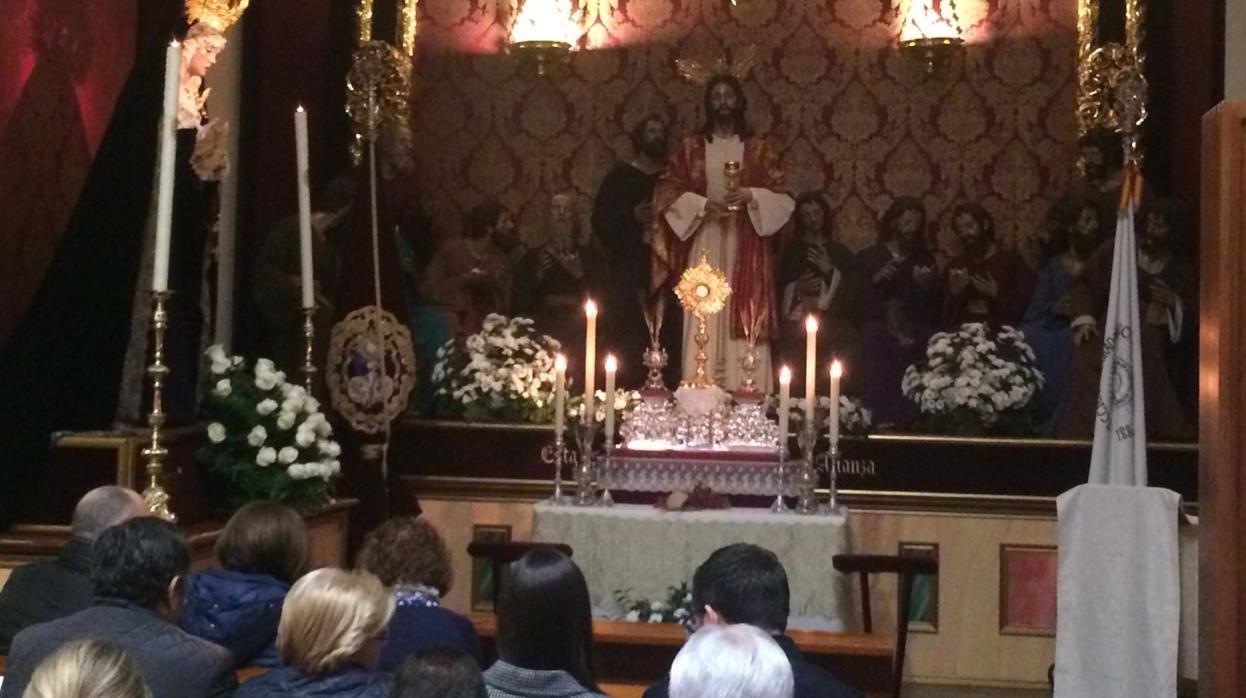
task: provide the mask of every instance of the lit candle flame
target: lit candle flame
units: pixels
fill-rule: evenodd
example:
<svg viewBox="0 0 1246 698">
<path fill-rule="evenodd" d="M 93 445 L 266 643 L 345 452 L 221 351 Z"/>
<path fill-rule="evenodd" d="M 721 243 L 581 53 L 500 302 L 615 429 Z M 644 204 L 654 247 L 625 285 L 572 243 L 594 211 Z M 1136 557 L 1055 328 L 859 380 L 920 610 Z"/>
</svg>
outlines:
<svg viewBox="0 0 1246 698">
<path fill-rule="evenodd" d="M 785 384 L 790 384 L 792 379 L 792 374 L 791 369 L 787 366 L 782 366 L 780 372 L 779 377 L 780 383 Z"/>
<path fill-rule="evenodd" d="M 567 360 L 564 354 L 557 354 L 555 358 L 555 370 L 566 370 L 567 366 Z"/>
<path fill-rule="evenodd" d="M 843 374 L 843 368 L 841 363 L 839 360 L 835 360 L 831 363 L 830 370 L 830 374 L 832 378 L 840 378 Z"/>
<path fill-rule="evenodd" d="M 595 302 L 590 298 L 585 303 L 584 308 L 586 316 L 594 319 L 598 313 L 598 308 Z"/>
<path fill-rule="evenodd" d="M 605 360 L 605 370 L 608 372 L 613 372 L 617 371 L 617 361 L 616 357 L 612 354 L 608 354 Z"/>
<path fill-rule="evenodd" d="M 815 333 L 819 330 L 819 325 L 817 319 L 813 315 L 809 315 L 806 319 L 805 324 L 805 328 L 808 333 Z"/>
</svg>

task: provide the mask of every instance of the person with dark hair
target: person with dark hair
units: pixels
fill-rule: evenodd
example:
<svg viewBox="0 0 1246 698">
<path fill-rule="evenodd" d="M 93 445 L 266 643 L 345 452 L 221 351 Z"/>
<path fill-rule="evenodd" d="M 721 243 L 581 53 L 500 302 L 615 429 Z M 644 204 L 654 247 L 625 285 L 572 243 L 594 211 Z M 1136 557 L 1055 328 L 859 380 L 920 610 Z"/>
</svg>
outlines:
<svg viewBox="0 0 1246 698">
<path fill-rule="evenodd" d="M 483 659 L 480 643 L 474 628 L 469 620 L 441 606 L 441 599 L 449 592 L 453 579 L 452 563 L 448 547 L 437 529 L 426 521 L 415 517 L 398 517 L 389 520 L 366 535 L 356 565 L 377 576 L 396 596 L 396 609 L 389 626 L 388 639 L 381 655 L 379 670 L 392 671 L 407 657 L 435 650 L 446 650 L 467 655 L 479 662 Z"/>
<path fill-rule="evenodd" d="M 880 220 L 875 244 L 861 251 L 856 258 L 855 300 L 860 321 L 863 352 L 861 368 L 864 401 L 879 426 L 907 427 L 916 415 L 916 407 L 901 392 L 901 382 L 905 369 L 924 353 L 928 338 L 933 334 L 938 312 L 938 286 L 935 275 L 936 263 L 926 246 L 927 216 L 922 200 L 912 197 L 901 197 L 893 201 Z"/>
<path fill-rule="evenodd" d="M 585 578 L 575 563 L 557 550 L 540 549 L 529 552 L 511 566 L 501 592 L 497 615 L 497 642 L 498 660 L 483 674 L 490 698 L 596 698 L 603 695 L 597 686 L 592 669 L 592 621 L 589 594 Z"/>
<path fill-rule="evenodd" d="M 294 213 L 278 221 L 264 239 L 256 255 L 253 282 L 253 294 L 258 315 L 258 354 L 273 360 L 279 369 L 293 375 L 305 362 L 305 338 L 303 333 L 301 260 L 299 218 Z M 328 181 L 313 200 L 311 224 L 314 286 L 314 299 L 318 309 L 315 317 L 316 357 L 318 366 L 328 344 L 339 277 L 340 261 L 337 248 L 342 230 L 348 222 L 355 195 L 355 185 L 350 177 L 340 176 Z"/>
<path fill-rule="evenodd" d="M 1197 436 L 1181 404 L 1174 384 L 1173 355 L 1183 342 L 1189 342 L 1197 316 L 1197 288 L 1193 265 L 1185 253 L 1189 230 L 1180 203 L 1170 198 L 1144 203 L 1137 215 L 1137 278 L 1146 434 L 1150 439 L 1189 440 Z M 1095 254 L 1078 284 L 1074 286 L 1071 307 L 1074 348 L 1069 380 L 1056 434 L 1064 438 L 1092 438 L 1096 420 L 1104 338 L 1101 332 L 1110 295 L 1115 238 L 1107 240 Z"/>
<path fill-rule="evenodd" d="M 946 326 L 954 329 L 965 323 L 989 322 L 998 325 L 1019 325 L 1034 288 L 1035 273 L 1020 255 L 1000 247 L 997 241 L 994 218 L 979 204 L 963 203 L 954 208 L 951 217 L 952 227 L 960 246 L 960 253 L 950 261 L 945 273 L 945 300 L 944 321 Z"/>
<path fill-rule="evenodd" d="M 602 306 L 610 310 L 598 319 L 602 346 L 616 353 L 622 360 L 619 370 L 620 385 L 635 386 L 642 382 L 645 374 L 641 359 L 646 346 L 644 304 L 650 301 L 648 293 L 651 249 L 648 241 L 653 219 L 652 196 L 658 176 L 666 164 L 668 153 L 668 128 L 665 118 L 652 112 L 636 123 L 629 134 L 633 150 L 632 160 L 619 162 L 605 175 L 594 201 L 591 222 L 596 241 L 610 258 L 604 270 Z M 677 348 L 678 332 L 667 332 L 667 349 Z"/>
<path fill-rule="evenodd" d="M 510 305 L 510 272 L 505 255 L 495 244 L 494 237 L 514 227 L 510 213 L 494 200 L 475 206 L 469 213 L 465 235 L 447 240 L 438 250 L 425 270 L 421 288 L 425 300 L 438 306 L 451 317 L 453 329 L 461 335 L 478 332 L 485 316 L 492 312 L 507 313 Z"/>
<path fill-rule="evenodd" d="M 1034 292 L 1025 314 L 1022 329 L 1028 342 L 1034 351 L 1037 365 L 1045 380 L 1033 403 L 1035 420 L 1044 433 L 1049 433 L 1059 420 L 1059 413 L 1069 375 L 1069 364 L 1073 348 L 1072 315 L 1072 288 L 1085 271 L 1090 258 L 1103 242 L 1107 227 L 1096 202 L 1090 197 L 1078 197 L 1056 203 L 1049 214 L 1050 234 L 1046 247 L 1048 259 L 1038 277 Z"/>
<path fill-rule="evenodd" d="M 834 356 L 852 367 L 860 367 L 860 339 L 855 327 L 853 289 L 850 280 L 853 273 L 853 254 L 835 238 L 829 206 L 821 193 L 810 191 L 797 196 L 791 239 L 782 256 L 779 271 L 779 285 L 782 338 L 780 353 L 789 365 L 798 365 L 803 359 L 806 339 L 805 318 L 811 315 L 818 320 L 818 365 L 825 367 Z M 860 371 L 852 371 L 845 378 L 853 386 L 860 385 Z M 824 381 L 829 381 L 829 373 L 818 371 Z M 792 388 L 800 392 L 799 385 Z"/>
<path fill-rule="evenodd" d="M 389 698 L 488 698 L 488 694 L 479 665 L 470 657 L 460 654 L 431 653 L 408 657 L 400 666 L 394 676 Z"/>
<path fill-rule="evenodd" d="M 140 496 L 131 489 L 115 486 L 102 486 L 87 493 L 77 504 L 72 515 L 70 537 L 55 560 L 31 564 L 16 568 L 0 590 L 0 653 L 6 652 L 15 635 L 22 629 L 72 614 L 90 606 L 94 597 L 89 577 L 92 543 L 106 529 L 131 518 L 148 515 L 147 507 Z"/>
<path fill-rule="evenodd" d="M 180 618 L 180 626 L 188 632 L 230 649 L 237 666 L 276 666 L 278 662 L 275 641 L 283 602 L 290 587 L 308 568 L 308 534 L 302 518 L 291 508 L 278 502 L 256 501 L 242 506 L 230 519 L 215 546 L 216 556 L 222 567 L 192 574 L 187 581 L 185 601 Z"/>
<path fill-rule="evenodd" d="M 122 649 L 135 661 L 154 698 L 224 698 L 232 694 L 236 686 L 234 663 L 227 650 L 182 631 L 174 623 L 182 603 L 183 580 L 190 570 L 190 549 L 183 535 L 171 524 L 155 518 L 141 516 L 107 529 L 94 542 L 90 574 L 96 596 L 95 605 L 72 615 L 22 630 L 14 639 L 7 661 L 5 681 L 0 689 L 0 698 L 20 698 L 36 666 L 65 642 L 88 637 L 108 640 Z"/>
<path fill-rule="evenodd" d="M 693 615 L 687 624 L 694 633 L 703 625 L 748 624 L 769 633 L 789 660 L 794 678 L 794 698 L 854 698 L 862 694 L 804 658 L 792 639 L 785 634 L 790 610 L 790 590 L 785 569 L 773 552 L 752 544 L 737 543 L 720 548 L 712 553 L 695 571 L 692 582 Z M 670 677 L 645 690 L 644 698 L 668 698 Z"/>
<path fill-rule="evenodd" d="M 713 380 L 728 391 L 739 387 L 743 378 L 742 362 L 755 342 L 756 372 L 764 392 L 771 382 L 770 342 L 777 334 L 776 279 L 777 233 L 786 225 L 794 210 L 794 200 L 787 194 L 777 155 L 762 138 L 754 137 L 746 119 L 747 101 L 742 85 L 733 75 L 719 74 L 708 81 L 704 94 L 705 123 L 701 133 L 683 140 L 655 188 L 651 287 L 657 289 L 676 283 L 684 269 L 706 259 L 709 264 L 727 274 L 732 292 L 726 309 L 709 317 L 708 366 Z M 684 377 L 690 377 L 696 364 L 698 322 L 691 313 L 683 314 L 682 366 Z"/>
</svg>

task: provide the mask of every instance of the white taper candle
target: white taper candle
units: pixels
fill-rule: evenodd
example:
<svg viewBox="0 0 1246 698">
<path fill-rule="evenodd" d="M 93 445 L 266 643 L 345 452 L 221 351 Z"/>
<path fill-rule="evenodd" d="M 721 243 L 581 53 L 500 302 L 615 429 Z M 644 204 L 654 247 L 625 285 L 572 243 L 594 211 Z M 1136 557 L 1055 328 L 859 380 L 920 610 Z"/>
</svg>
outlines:
<svg viewBox="0 0 1246 698">
<path fill-rule="evenodd" d="M 314 308 L 315 304 L 311 217 L 307 114 L 301 105 L 296 108 L 294 115 L 296 150 L 296 169 L 300 239 L 300 261 L 303 308 Z"/>
<path fill-rule="evenodd" d="M 607 354 L 605 361 L 605 416 L 604 427 L 605 443 L 612 443 L 614 432 L 615 413 L 614 396 L 616 385 L 617 359 L 613 354 Z"/>
<path fill-rule="evenodd" d="M 168 291 L 168 285 L 176 148 L 176 120 L 178 108 L 181 74 L 181 44 L 174 41 L 167 47 L 162 111 L 159 123 L 158 185 L 153 266 L 151 288 L 155 293 Z"/>
</svg>

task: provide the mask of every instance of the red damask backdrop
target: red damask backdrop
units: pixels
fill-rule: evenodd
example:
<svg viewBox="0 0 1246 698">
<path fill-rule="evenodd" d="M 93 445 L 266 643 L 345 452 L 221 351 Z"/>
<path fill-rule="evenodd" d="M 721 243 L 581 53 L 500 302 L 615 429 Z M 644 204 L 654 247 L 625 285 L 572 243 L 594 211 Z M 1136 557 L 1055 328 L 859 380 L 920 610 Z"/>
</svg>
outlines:
<svg viewBox="0 0 1246 698">
<path fill-rule="evenodd" d="M 94 154 L 107 127 L 116 100 L 129 73 L 134 57 L 138 0 L 92 0 L 88 2 L 68 2 L 64 0 L 3 0 L 0 4 L 0 288 L 0 344 L 6 340 L 28 306 L 59 243 Z"/>
<path fill-rule="evenodd" d="M 824 190 L 833 206 L 840 238 L 855 249 L 871 242 L 879 213 L 898 195 L 920 195 L 936 217 L 961 198 L 980 201 L 994 214 L 1001 237 L 1036 261 L 1048 204 L 1068 185 L 1075 163 L 1076 0 L 962 0 L 955 5 L 967 47 L 934 76 L 895 49 L 906 7 L 884 0 L 699 0 L 584 0 L 586 32 L 568 62 L 545 77 L 501 51 L 510 6 L 490 0 L 425 0 L 421 2 L 413 121 L 424 196 L 442 232 L 458 232 L 465 210 L 487 197 L 499 198 L 534 226 L 550 192 L 572 189 L 586 208 L 612 161 L 631 156 L 624 130 L 655 109 L 673 116 L 679 136 L 693 131 L 699 123 L 700 89 L 680 78 L 673 64 L 678 57 L 709 61 L 754 44 L 761 58 L 746 81 L 751 123 L 778 147 L 792 191 Z"/>
</svg>

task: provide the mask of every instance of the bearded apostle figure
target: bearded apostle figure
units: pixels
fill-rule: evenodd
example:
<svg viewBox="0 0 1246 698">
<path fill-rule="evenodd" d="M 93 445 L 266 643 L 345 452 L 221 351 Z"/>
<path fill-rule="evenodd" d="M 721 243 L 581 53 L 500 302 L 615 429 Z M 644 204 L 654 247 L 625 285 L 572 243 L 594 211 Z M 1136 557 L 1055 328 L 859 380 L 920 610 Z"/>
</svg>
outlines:
<svg viewBox="0 0 1246 698">
<path fill-rule="evenodd" d="M 783 176 L 776 157 L 763 139 L 754 136 L 745 119 L 747 103 L 741 83 L 734 76 L 719 73 L 707 82 L 704 94 L 705 121 L 701 133 L 683 140 L 657 184 L 654 196 L 653 266 L 652 283 L 655 288 L 675 282 L 684 269 L 705 255 L 711 265 L 727 273 L 732 292 L 727 311 L 709 317 L 709 367 L 718 386 L 734 391 L 742 381 L 741 361 L 749 350 L 746 334 L 756 327 L 757 376 L 765 376 L 767 390 L 771 371 L 769 342 L 775 335 L 777 323 L 775 263 L 777 234 L 794 212 L 795 202 L 784 190 Z M 686 379 L 694 369 L 696 320 L 685 312 L 683 330 L 683 374 Z M 725 169 L 729 162 L 739 164 L 739 173 L 729 178 Z"/>
</svg>

